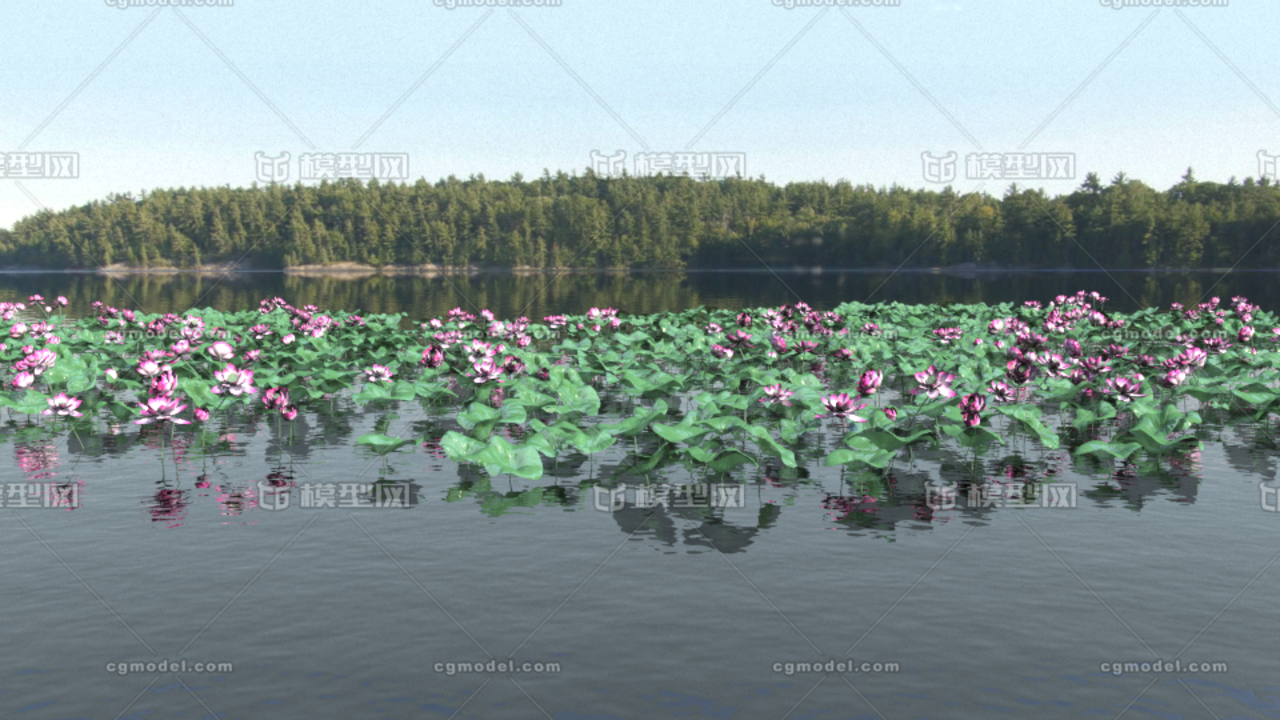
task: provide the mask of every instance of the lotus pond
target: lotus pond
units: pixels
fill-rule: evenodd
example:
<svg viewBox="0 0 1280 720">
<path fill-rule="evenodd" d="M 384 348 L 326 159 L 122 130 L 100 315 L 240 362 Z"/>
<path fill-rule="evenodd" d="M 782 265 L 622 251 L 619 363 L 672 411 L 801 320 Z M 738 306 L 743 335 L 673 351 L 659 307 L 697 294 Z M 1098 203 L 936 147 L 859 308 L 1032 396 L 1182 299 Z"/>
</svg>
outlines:
<svg viewBox="0 0 1280 720">
<path fill-rule="evenodd" d="M 61 297 L 0 304 L 6 324 L 0 441 L 12 444 L 16 465 L 4 473 L 8 576 L 40 578 L 8 588 L 6 606 L 26 603 L 49 621 L 10 634 L 33 654 L 9 672 L 0 700 L 25 717 L 289 716 L 622 718 L 697 713 L 712 717 L 981 717 L 1035 707 L 1036 717 L 1145 710 L 1174 717 L 1275 716 L 1255 622 L 1265 613 L 1277 493 L 1263 483 L 1274 478 L 1280 320 L 1242 297 L 1119 314 L 1098 293 L 1079 292 L 1037 302 L 978 305 L 841 304 L 823 312 L 801 304 L 632 315 L 610 308 L 533 319 L 457 309 L 433 319 L 294 306 L 277 296 L 250 310 L 146 314 L 95 302 L 93 317 L 66 318 Z M 1177 658 L 1230 664 L 1230 675 L 1110 674 L 1099 663 Z M 166 658 L 230 662 L 236 669 L 207 674 L 102 671 L 103 664 Z M 540 671 L 449 672 L 454 663 L 494 659 L 536 663 Z M 84 681 L 67 697 L 51 690 L 53 666 L 69 664 Z M 872 662 L 858 671 L 789 671 L 817 660 Z M 973 654 L 981 672 L 955 672 Z"/>
</svg>

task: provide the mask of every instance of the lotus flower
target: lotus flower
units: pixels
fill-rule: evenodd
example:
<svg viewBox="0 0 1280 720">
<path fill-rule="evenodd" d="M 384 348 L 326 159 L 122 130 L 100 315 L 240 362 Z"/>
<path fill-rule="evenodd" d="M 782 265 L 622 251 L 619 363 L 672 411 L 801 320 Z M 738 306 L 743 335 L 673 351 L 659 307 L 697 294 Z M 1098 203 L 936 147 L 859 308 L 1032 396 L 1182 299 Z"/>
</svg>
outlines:
<svg viewBox="0 0 1280 720">
<path fill-rule="evenodd" d="M 1137 392 L 1141 389 L 1141 380 L 1143 379 L 1141 375 L 1136 375 L 1134 381 L 1124 377 L 1116 378 L 1109 378 L 1106 382 L 1107 388 L 1106 392 L 1114 392 L 1118 401 L 1125 402 L 1129 402 L 1137 398 L 1146 396 Z"/>
<path fill-rule="evenodd" d="M 267 408 L 274 410 L 282 410 L 290 404 L 290 399 L 288 389 L 278 387 L 268 389 L 264 394 L 263 401 Z"/>
<path fill-rule="evenodd" d="M 857 389 L 859 396 L 866 397 L 876 393 L 883 380 L 883 373 L 876 370 L 868 370 L 863 374 L 858 383 Z"/>
<path fill-rule="evenodd" d="M 732 359 L 734 352 L 732 349 L 724 347 L 718 344 L 712 344 L 711 351 L 712 355 L 720 359 Z"/>
<path fill-rule="evenodd" d="M 25 367 L 37 376 L 39 376 L 45 371 L 52 368 L 56 361 L 56 354 L 47 348 L 34 351 L 27 355 L 21 362 Z"/>
<path fill-rule="evenodd" d="M 1251 326 L 1246 325 L 1239 330 L 1237 336 L 1237 341 L 1241 343 L 1246 343 L 1251 341 L 1255 334 L 1255 329 Z"/>
<path fill-rule="evenodd" d="M 775 334 L 771 338 L 770 342 L 774 349 L 779 355 L 787 351 L 788 345 L 786 340 L 780 336 Z"/>
<path fill-rule="evenodd" d="M 734 349 L 754 348 L 754 346 L 750 341 L 752 335 L 739 330 L 727 334 L 726 339 Z"/>
<path fill-rule="evenodd" d="M 150 397 L 146 402 L 140 404 L 141 412 L 143 417 L 135 421 L 135 424 L 143 425 L 155 422 L 168 421 L 180 424 L 190 424 L 190 422 L 176 417 L 186 406 L 177 399 L 167 396 Z"/>
<path fill-rule="evenodd" d="M 253 371 L 238 369 L 232 364 L 228 363 L 223 370 L 214 372 L 214 376 L 219 384 L 210 389 L 213 394 L 221 394 L 226 391 L 235 397 L 247 393 L 251 394 L 257 391 L 252 385 L 253 379 Z"/>
<path fill-rule="evenodd" d="M 1007 403 L 1012 400 L 1013 396 L 1012 392 L 1006 383 L 1002 381 L 994 381 L 986 388 L 986 392 L 992 395 L 997 402 Z"/>
<path fill-rule="evenodd" d="M 477 384 L 482 384 L 490 381 L 499 380 L 503 374 L 502 368 L 495 363 L 492 358 L 484 358 L 474 363 L 473 367 L 476 373 L 473 380 Z"/>
<path fill-rule="evenodd" d="M 171 394 L 177 387 L 178 383 L 171 369 L 167 369 L 152 379 L 150 390 L 150 395 L 155 396 L 163 396 Z"/>
<path fill-rule="evenodd" d="M 216 360 L 225 362 L 233 359 L 235 354 L 233 346 L 224 341 L 216 341 L 205 350 Z"/>
<path fill-rule="evenodd" d="M 977 394 L 963 395 L 963 397 L 960 403 L 960 408 L 964 424 L 969 427 L 975 427 L 979 425 L 981 421 L 979 413 L 985 409 L 986 402 L 984 396 Z"/>
<path fill-rule="evenodd" d="M 443 351 L 437 345 L 432 345 L 423 351 L 421 363 L 431 370 L 439 367 L 443 364 L 445 359 Z"/>
<path fill-rule="evenodd" d="M 935 399 L 939 396 L 947 398 L 955 397 L 956 392 L 949 387 L 955 376 L 951 374 L 937 371 L 931 364 L 925 371 L 918 372 L 913 375 L 920 387 L 913 391 L 913 394 L 925 393 L 929 399 Z"/>
<path fill-rule="evenodd" d="M 736 320 L 737 324 L 741 327 L 749 327 L 752 323 L 752 318 L 747 312 L 742 312 L 737 315 Z"/>
<path fill-rule="evenodd" d="M 837 393 L 821 398 L 821 401 L 830 416 L 840 418 L 846 421 L 859 422 L 867 422 L 867 420 L 854 414 L 854 412 L 867 406 L 863 404 L 855 405 L 855 400 L 845 393 Z M 824 417 L 821 413 L 814 416 L 820 418 Z"/>
<path fill-rule="evenodd" d="M 205 422 L 209 419 L 210 415 L 207 411 L 201 408 L 194 408 L 194 414 L 198 421 Z"/>
<path fill-rule="evenodd" d="M 137 368 L 137 372 L 145 378 L 153 378 L 157 376 L 162 372 L 162 367 L 154 360 L 146 359 L 141 361 Z"/>
<path fill-rule="evenodd" d="M 1073 358 L 1078 358 L 1083 356 L 1083 350 L 1078 340 L 1068 338 L 1064 343 L 1064 347 L 1068 355 Z"/>
<path fill-rule="evenodd" d="M 385 366 L 376 364 L 364 371 L 367 382 L 392 382 L 394 372 Z"/>
<path fill-rule="evenodd" d="M 81 417 L 83 414 L 75 410 L 81 405 L 81 400 L 73 397 L 69 397 L 64 393 L 59 393 L 56 397 L 46 399 L 49 407 L 41 413 L 47 415 Z"/>
<path fill-rule="evenodd" d="M 1184 383 L 1188 376 L 1186 370 L 1178 368 L 1169 370 L 1159 382 L 1165 387 L 1172 389 Z"/>
<path fill-rule="evenodd" d="M 511 375 L 517 375 L 526 371 L 526 364 L 518 358 L 514 356 L 506 356 L 501 367 L 504 373 Z"/>
<path fill-rule="evenodd" d="M 878 336 L 882 333 L 880 327 L 875 323 L 867 323 L 862 326 L 861 331 L 864 334 L 871 336 Z"/>
<path fill-rule="evenodd" d="M 898 414 L 897 409 L 891 406 L 887 406 L 889 407 L 884 408 L 884 412 L 887 418 L 891 421 L 896 421 Z"/>
<path fill-rule="evenodd" d="M 542 367 L 535 373 L 535 377 L 543 381 L 548 381 L 550 376 L 549 368 L 545 367 Z"/>
<path fill-rule="evenodd" d="M 1010 360 L 1006 366 L 1006 377 L 1012 382 L 1018 385 L 1022 385 L 1028 382 L 1034 375 L 1034 368 L 1029 365 L 1021 363 L 1015 360 Z"/>
<path fill-rule="evenodd" d="M 786 406 L 790 406 L 788 398 L 793 395 L 793 391 L 784 389 L 781 383 L 764 387 L 765 396 L 759 399 L 759 402 L 766 404 L 780 403 Z"/>
<path fill-rule="evenodd" d="M 285 420 L 292 421 L 298 416 L 298 409 L 293 405 L 289 405 L 280 409 L 280 413 Z"/>
<path fill-rule="evenodd" d="M 35 375 L 30 372 L 24 371 L 18 373 L 11 382 L 11 385 L 15 388 L 21 390 L 26 389 L 31 387 L 35 380 Z"/>
</svg>

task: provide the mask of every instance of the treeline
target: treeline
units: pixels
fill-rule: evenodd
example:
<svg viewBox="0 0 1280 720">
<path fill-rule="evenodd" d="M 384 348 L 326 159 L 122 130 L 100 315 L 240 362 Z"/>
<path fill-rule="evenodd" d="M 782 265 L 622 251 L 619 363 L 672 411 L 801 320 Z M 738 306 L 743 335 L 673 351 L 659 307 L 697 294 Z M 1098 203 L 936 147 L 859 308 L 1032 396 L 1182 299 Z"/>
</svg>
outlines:
<svg viewBox="0 0 1280 720">
<path fill-rule="evenodd" d="M 1280 243 L 1268 242 L 1280 217 L 1280 187 L 1268 180 L 1220 183 L 1196 181 L 1190 168 L 1180 182 L 1162 193 L 1121 173 L 1105 185 L 1092 173 L 1070 194 L 1048 197 L 1043 191 L 1010 186 L 999 199 L 985 194 L 820 182 L 773 184 L 761 179 L 696 180 L 677 176 L 603 178 L 591 172 L 494 181 L 480 177 L 402 184 L 343 180 L 313 185 L 159 189 L 137 197 L 124 193 L 60 212 L 42 211 L 0 231 L 0 266 L 88 268 L 112 264 L 189 267 L 230 262 L 261 269 L 341 262 L 370 264 L 505 267 L 649 268 L 794 267 L 936 267 L 972 262 L 1012 267 L 1121 268 L 1231 266 L 1247 254 L 1246 266 L 1280 267 Z"/>
</svg>

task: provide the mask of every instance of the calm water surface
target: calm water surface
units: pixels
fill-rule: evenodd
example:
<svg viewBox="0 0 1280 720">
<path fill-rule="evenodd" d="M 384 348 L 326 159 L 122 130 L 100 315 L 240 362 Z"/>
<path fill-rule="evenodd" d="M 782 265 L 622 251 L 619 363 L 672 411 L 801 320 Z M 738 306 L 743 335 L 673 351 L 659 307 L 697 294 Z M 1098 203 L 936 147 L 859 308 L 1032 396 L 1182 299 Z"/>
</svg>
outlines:
<svg viewBox="0 0 1280 720">
<path fill-rule="evenodd" d="M 643 508 L 629 490 L 616 510 L 597 489 L 646 482 L 625 470 L 636 448 L 625 442 L 595 456 L 563 455 L 545 478 L 532 482 L 451 463 L 437 447 L 415 443 L 381 458 L 353 441 L 368 432 L 432 439 L 457 426 L 452 418 L 408 403 L 359 406 L 342 396 L 299 417 L 293 430 L 241 419 L 201 447 L 193 432 L 162 438 L 157 428 L 128 425 L 100 437 L 75 438 L 6 414 L 0 483 L 82 483 L 79 509 L 1 509 L 0 605 L 10 611 L 0 678 L 0 711 L 15 718 L 554 718 L 558 720 L 666 717 L 817 719 L 1035 717 L 1280 718 L 1274 599 L 1280 589 L 1276 499 L 1276 428 L 1223 423 L 1208 410 L 1199 433 L 1205 450 L 1125 466 L 1075 458 L 1012 435 L 976 467 L 955 444 L 899 457 L 884 476 L 809 465 L 796 469 L 743 466 L 726 475 L 696 476 L 677 468 L 650 475 L 651 489 L 721 483 L 728 502 L 711 503 L 712 488 Z M 647 312 L 697 306 L 744 307 L 804 300 L 819 309 L 871 294 L 883 276 L 569 276 L 556 280 L 487 276 L 465 279 L 339 281 L 246 275 L 216 286 L 202 305 L 237 310 L 276 294 L 292 302 L 428 317 L 470 300 L 502 316 L 578 312 L 595 305 Z M 1124 307 L 1105 274 L 959 278 L 922 275 L 894 277 L 872 299 L 924 302 L 1003 302 L 1096 288 Z M 0 299 L 65 293 L 81 309 L 94 299 L 153 312 L 186 309 L 212 284 L 188 278 L 107 279 L 79 276 L 0 277 Z M 1115 275 L 1141 303 L 1194 302 L 1219 276 Z M 1102 662 L 1225 662 L 1225 672 L 1110 674 Z M 409 507 L 351 508 L 364 482 L 408 483 Z M 1276 307 L 1271 277 L 1241 273 L 1211 291 Z M 119 674 L 109 662 L 231 662 L 230 671 Z M 897 663 L 896 671 L 786 674 L 786 662 Z M 559 664 L 548 672 L 447 672 L 447 663 L 504 661 Z M 1027 498 L 980 502 L 976 488 L 1033 487 Z M 350 488 L 329 507 L 315 507 L 319 486 Z M 1054 487 L 1071 489 L 1069 502 L 1047 507 Z M 839 438 L 815 436 L 812 445 L 833 447 Z"/>
</svg>

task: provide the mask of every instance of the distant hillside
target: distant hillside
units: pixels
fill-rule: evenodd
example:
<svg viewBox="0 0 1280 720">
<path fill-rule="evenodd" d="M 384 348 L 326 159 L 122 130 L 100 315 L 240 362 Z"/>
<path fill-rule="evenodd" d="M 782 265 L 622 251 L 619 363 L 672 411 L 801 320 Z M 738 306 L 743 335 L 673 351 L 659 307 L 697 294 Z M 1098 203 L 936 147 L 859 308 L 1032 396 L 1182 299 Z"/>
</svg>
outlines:
<svg viewBox="0 0 1280 720">
<path fill-rule="evenodd" d="M 1054 197 L 1011 185 L 1000 199 L 983 194 L 818 182 L 776 185 L 761 179 L 696 180 L 671 176 L 607 178 L 560 173 L 531 180 L 450 179 L 409 185 L 349 180 L 313 185 L 155 190 L 140 197 L 118 195 L 60 212 L 41 212 L 0 231 L 0 267 L 89 268 L 112 264 L 189 267 L 234 262 L 261 269 L 337 263 L 497 267 L 684 268 L 829 266 L 842 267 L 938 267 L 970 262 L 1016 267 L 1132 268 L 1230 266 L 1248 254 L 1246 266 L 1280 267 L 1280 243 L 1273 241 L 1280 215 L 1280 188 L 1268 181 L 1197 182 L 1189 169 L 1182 181 L 1163 193 L 1120 175 L 1104 186 L 1093 173 L 1072 193 Z"/>
</svg>

